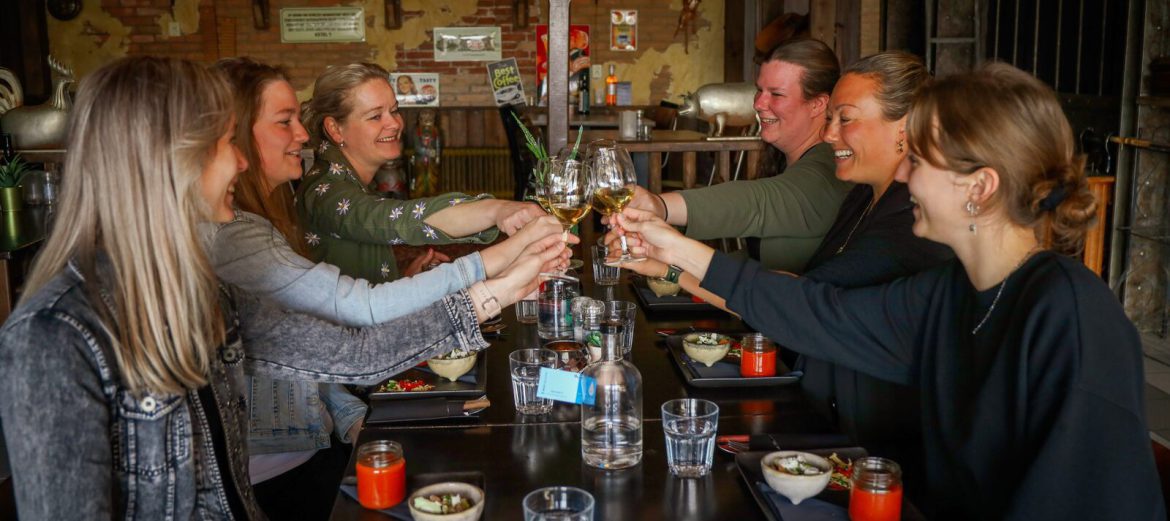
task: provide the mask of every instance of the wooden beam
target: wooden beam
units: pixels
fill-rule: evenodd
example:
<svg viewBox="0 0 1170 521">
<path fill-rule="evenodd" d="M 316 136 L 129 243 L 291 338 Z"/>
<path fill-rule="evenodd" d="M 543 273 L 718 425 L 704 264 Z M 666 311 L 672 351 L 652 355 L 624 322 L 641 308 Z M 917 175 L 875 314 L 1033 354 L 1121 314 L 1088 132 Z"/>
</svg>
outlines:
<svg viewBox="0 0 1170 521">
<path fill-rule="evenodd" d="M 548 126 L 549 154 L 555 154 L 568 143 L 568 102 L 569 98 L 568 85 L 570 6 L 571 0 L 549 0 L 549 70 L 547 78 L 548 88 Z"/>
<path fill-rule="evenodd" d="M 835 26 L 837 13 L 837 0 L 811 0 L 809 5 L 810 23 L 810 31 L 812 38 L 825 42 L 830 48 L 837 49 L 835 38 L 836 36 Z"/>
</svg>

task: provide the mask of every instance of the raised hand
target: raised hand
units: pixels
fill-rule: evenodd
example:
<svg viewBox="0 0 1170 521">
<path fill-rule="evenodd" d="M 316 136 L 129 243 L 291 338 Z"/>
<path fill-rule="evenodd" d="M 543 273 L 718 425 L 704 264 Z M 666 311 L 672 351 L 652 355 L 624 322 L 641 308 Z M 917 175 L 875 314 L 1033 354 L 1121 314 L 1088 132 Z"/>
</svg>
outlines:
<svg viewBox="0 0 1170 521">
<path fill-rule="evenodd" d="M 510 236 L 516 233 L 530 222 L 546 214 L 537 204 L 529 202 L 507 201 L 502 201 L 497 209 L 495 217 L 495 226 L 503 233 Z"/>
<path fill-rule="evenodd" d="M 613 231 L 607 234 L 607 242 L 612 234 L 626 235 L 628 245 L 632 253 L 661 261 L 667 264 L 673 264 L 673 246 L 680 244 L 684 241 L 690 241 L 676 229 L 652 213 L 627 207 L 621 214 L 617 215 L 617 222 Z M 622 267 L 631 268 L 627 263 Z"/>
<path fill-rule="evenodd" d="M 497 276 L 489 279 L 484 282 L 503 307 L 514 303 L 535 290 L 538 284 L 538 276 L 541 272 L 548 271 L 553 267 L 565 263 L 570 252 L 559 234 L 545 237 L 529 245 L 520 256 Z"/>
<path fill-rule="evenodd" d="M 551 235 L 562 236 L 562 227 L 558 220 L 554 217 L 541 212 L 541 216 L 530 221 L 511 237 L 482 251 L 481 254 L 487 277 L 493 277 L 502 271 L 524 252 L 528 246 Z M 579 239 L 570 242 L 580 242 Z"/>
<path fill-rule="evenodd" d="M 432 249 L 428 248 L 427 252 L 410 262 L 402 274 L 405 277 L 413 276 L 433 268 L 439 264 L 445 262 L 450 262 L 452 259 L 448 256 Z"/>
</svg>

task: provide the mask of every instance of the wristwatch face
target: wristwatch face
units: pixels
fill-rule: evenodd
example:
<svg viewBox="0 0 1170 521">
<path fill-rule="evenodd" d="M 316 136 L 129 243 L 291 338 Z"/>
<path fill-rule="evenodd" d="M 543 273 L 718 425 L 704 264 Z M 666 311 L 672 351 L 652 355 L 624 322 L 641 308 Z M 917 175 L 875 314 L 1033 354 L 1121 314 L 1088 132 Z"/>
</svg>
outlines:
<svg viewBox="0 0 1170 521">
<path fill-rule="evenodd" d="M 57 19 L 63 21 L 68 21 L 78 16 L 82 9 L 82 0 L 47 0 L 47 9 L 52 16 Z"/>
</svg>

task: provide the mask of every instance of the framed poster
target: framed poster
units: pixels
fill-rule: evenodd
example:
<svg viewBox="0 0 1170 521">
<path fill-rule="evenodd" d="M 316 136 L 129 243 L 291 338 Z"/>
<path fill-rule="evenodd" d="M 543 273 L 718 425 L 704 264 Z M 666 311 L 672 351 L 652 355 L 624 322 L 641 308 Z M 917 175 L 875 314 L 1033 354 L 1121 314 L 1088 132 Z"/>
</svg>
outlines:
<svg viewBox="0 0 1170 521">
<path fill-rule="evenodd" d="M 400 107 L 438 107 L 440 104 L 439 73 L 425 73 L 408 72 L 404 73 L 390 73 L 390 83 L 394 89 Z"/>
<path fill-rule="evenodd" d="M 435 50 L 435 61 L 499 61 L 501 57 L 501 27 L 437 27 L 433 30 Z"/>
<path fill-rule="evenodd" d="M 622 9 L 622 10 L 615 9 L 610 11 L 611 20 L 610 35 L 610 50 L 617 51 L 637 51 L 637 10 Z"/>
<path fill-rule="evenodd" d="M 358 7 L 322 7 L 320 8 L 280 8 L 281 43 L 330 42 L 365 42 L 364 8 Z"/>
<path fill-rule="evenodd" d="M 490 63 L 486 65 L 489 83 L 493 92 L 495 101 L 497 106 L 514 105 L 521 105 L 525 104 L 523 84 L 519 68 L 515 58 L 510 58 L 502 61 Z"/>
<path fill-rule="evenodd" d="M 570 83 L 577 81 L 588 81 L 590 66 L 590 26 L 582 24 L 571 24 L 569 32 L 569 69 Z M 536 26 L 537 42 L 537 86 L 543 86 L 548 72 L 548 27 L 545 23 Z M 543 87 L 539 87 L 541 98 L 545 95 Z"/>
</svg>

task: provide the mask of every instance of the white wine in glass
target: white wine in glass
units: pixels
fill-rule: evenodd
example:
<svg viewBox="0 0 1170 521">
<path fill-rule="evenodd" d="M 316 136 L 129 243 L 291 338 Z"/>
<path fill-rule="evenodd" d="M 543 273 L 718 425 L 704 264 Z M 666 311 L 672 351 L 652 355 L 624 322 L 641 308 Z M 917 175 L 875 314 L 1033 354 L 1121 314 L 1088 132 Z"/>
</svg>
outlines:
<svg viewBox="0 0 1170 521">
<path fill-rule="evenodd" d="M 593 193 L 588 165 L 578 160 L 568 159 L 563 161 L 554 160 L 546 174 L 543 189 L 543 195 L 546 209 L 559 220 L 564 228 L 566 242 L 569 229 L 587 215 L 591 208 Z"/>
<path fill-rule="evenodd" d="M 593 174 L 594 204 L 601 213 L 611 217 L 610 224 L 612 229 L 614 222 L 612 217 L 622 211 L 632 199 L 637 181 L 636 171 L 628 152 L 609 139 L 591 142 L 587 147 L 588 161 Z M 607 262 L 608 265 L 615 265 L 627 262 L 638 262 L 646 259 L 631 255 L 628 248 L 626 237 L 621 235 L 622 256 L 614 262 Z"/>
</svg>

